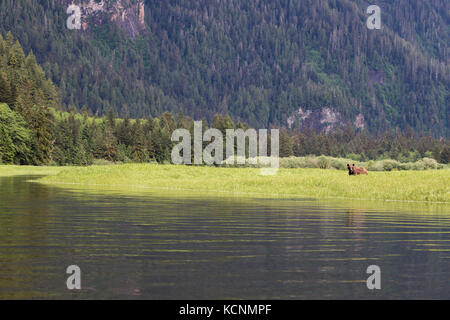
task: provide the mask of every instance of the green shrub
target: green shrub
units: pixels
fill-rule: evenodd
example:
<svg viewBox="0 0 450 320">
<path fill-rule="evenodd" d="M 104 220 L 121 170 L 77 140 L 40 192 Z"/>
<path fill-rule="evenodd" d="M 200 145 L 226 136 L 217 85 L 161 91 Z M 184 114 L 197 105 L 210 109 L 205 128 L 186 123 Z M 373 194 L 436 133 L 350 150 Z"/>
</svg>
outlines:
<svg viewBox="0 0 450 320">
<path fill-rule="evenodd" d="M 436 160 L 432 158 L 426 157 L 425 157 L 420 161 L 423 161 L 425 168 L 426 169 L 436 169 L 438 168 L 438 164 Z"/>
<path fill-rule="evenodd" d="M 337 158 L 330 158 L 331 167 L 340 170 L 347 170 L 347 164 L 348 162 L 343 159 Z"/>
<path fill-rule="evenodd" d="M 324 156 L 322 156 L 318 158 L 317 163 L 319 168 L 324 169 L 329 169 L 331 166 L 330 161 Z"/>
<path fill-rule="evenodd" d="M 114 163 L 105 159 L 94 159 L 93 161 L 93 165 L 99 165 L 97 166 L 105 165 L 109 165 L 114 164 Z"/>
<path fill-rule="evenodd" d="M 361 161 L 361 155 L 359 154 L 355 154 L 351 153 L 351 154 L 346 155 L 346 157 L 355 161 L 359 161 L 357 162 Z"/>
<path fill-rule="evenodd" d="M 387 159 L 385 160 L 383 160 L 382 163 L 383 171 L 392 171 L 394 169 L 398 169 L 399 167 L 399 162 L 395 160 Z"/>
</svg>

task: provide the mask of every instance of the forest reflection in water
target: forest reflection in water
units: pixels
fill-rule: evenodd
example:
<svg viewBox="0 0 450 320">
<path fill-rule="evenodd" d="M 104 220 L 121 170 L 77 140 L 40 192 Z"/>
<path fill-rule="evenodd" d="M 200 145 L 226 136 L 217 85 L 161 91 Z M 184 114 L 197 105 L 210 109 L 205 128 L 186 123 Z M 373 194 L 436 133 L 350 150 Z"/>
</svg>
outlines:
<svg viewBox="0 0 450 320">
<path fill-rule="evenodd" d="M 28 181 L 34 177 L 6 177 L 0 180 L 0 298 L 80 299 L 347 299 L 450 298 L 450 286 L 447 281 L 450 275 L 450 214 L 448 206 L 436 204 L 402 203 L 300 199 L 257 199 L 238 197 L 215 197 L 184 194 L 171 195 L 155 192 L 122 194 L 113 190 L 89 191 L 54 187 Z M 66 267 L 77 264 L 82 270 L 82 291 L 69 291 L 66 286 Z M 367 267 L 374 264 L 381 268 L 382 290 L 367 290 Z"/>
</svg>

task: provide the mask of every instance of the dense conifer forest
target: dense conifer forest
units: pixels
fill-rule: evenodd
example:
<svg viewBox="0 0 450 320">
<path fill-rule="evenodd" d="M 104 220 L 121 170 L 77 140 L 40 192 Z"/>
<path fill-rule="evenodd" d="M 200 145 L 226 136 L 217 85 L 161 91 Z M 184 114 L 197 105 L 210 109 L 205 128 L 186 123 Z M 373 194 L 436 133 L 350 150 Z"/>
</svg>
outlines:
<svg viewBox="0 0 450 320">
<path fill-rule="evenodd" d="M 44 165 L 48 164 L 69 165 L 88 165 L 102 160 L 112 162 L 157 162 L 161 163 L 170 161 L 172 147 L 171 134 L 177 128 L 185 128 L 193 132 L 194 125 L 191 117 L 185 116 L 181 108 L 175 115 L 167 111 L 157 118 L 149 117 L 142 119 L 119 118 L 111 108 L 105 117 L 96 117 L 85 107 L 78 113 L 74 108 L 67 111 L 60 110 L 60 93 L 38 64 L 32 50 L 26 55 L 19 42 L 9 32 L 4 39 L 0 35 L 0 162 L 4 163 Z M 412 162 L 424 157 L 432 157 L 442 163 L 450 163 L 450 144 L 448 140 L 434 138 L 430 135 L 417 135 L 411 127 L 403 133 L 388 131 L 380 135 L 371 135 L 366 131 L 357 130 L 350 123 L 345 127 L 329 133 L 317 132 L 312 128 L 299 131 L 294 131 L 281 128 L 280 137 L 280 153 L 281 157 L 312 155 L 327 155 L 337 157 L 347 157 L 358 160 L 381 159 L 390 158 L 405 162 Z M 229 115 L 215 114 L 209 123 L 204 119 L 204 131 L 209 126 L 221 130 L 224 134 L 226 129 L 248 128 L 247 124 L 239 121 L 235 122 Z"/>
<path fill-rule="evenodd" d="M 321 132 L 322 113 L 329 112 L 341 129 L 350 121 L 353 125 L 363 119 L 364 130 L 380 135 L 389 130 L 406 132 L 410 126 L 416 133 L 432 134 L 436 138 L 449 136 L 450 74 L 449 61 L 450 25 L 449 2 L 445 0 L 375 0 L 370 2 L 359 0 L 301 0 L 214 1 L 200 0 L 154 1 L 132 0 L 106 1 L 110 6 L 119 3 L 125 10 L 136 3 L 145 4 L 144 27 L 130 34 L 127 28 L 111 22 L 114 11 L 105 10 L 102 24 L 90 16 L 82 17 L 88 26 L 86 30 L 67 30 L 66 26 L 68 0 L 19 1 L 1 0 L 0 5 L 0 32 L 4 37 L 9 30 L 19 40 L 27 53 L 33 51 L 46 74 L 61 91 L 61 108 L 79 110 L 85 108 L 97 116 L 105 116 L 111 108 L 120 117 L 145 118 L 160 117 L 166 110 L 176 114 L 181 107 L 191 118 L 212 120 L 216 113 L 229 114 L 233 120 L 245 122 L 254 127 L 288 126 L 296 130 L 311 126 Z M 381 8 L 382 30 L 369 30 L 366 26 L 368 4 L 378 4 Z M 298 119 L 309 112 L 320 117 L 307 126 Z"/>
<path fill-rule="evenodd" d="M 281 128 L 280 153 L 281 157 L 315 155 L 349 158 L 362 161 L 391 158 L 403 162 L 413 162 L 424 157 L 431 157 L 442 163 L 450 162 L 449 127 L 449 7 L 448 1 L 377 1 L 383 10 L 383 30 L 368 30 L 365 24 L 367 3 L 363 1 L 333 0 L 309 1 L 183 1 L 145 1 L 145 24 L 131 35 L 126 29 L 110 21 L 111 7 L 106 7 L 100 23 L 97 16 L 85 16 L 86 30 L 67 30 L 66 0 L 22 1 L 1 0 L 0 5 L 0 162 L 20 164 L 86 165 L 100 162 L 168 162 L 172 151 L 171 133 L 177 128 L 193 129 L 193 120 L 203 120 L 205 131 L 208 126 L 222 130 L 237 128 Z M 318 110 L 326 111 L 339 120 L 329 130 L 316 124 L 332 120 L 319 118 L 307 124 L 299 121 Z M 122 5 L 125 9 L 134 4 L 144 5 L 144 1 L 105 2 Z"/>
<path fill-rule="evenodd" d="M 0 157 L 1 163 L 30 164 L 87 165 L 101 159 L 112 162 L 161 162 L 169 161 L 172 147 L 171 134 L 177 128 L 185 128 L 193 131 L 193 119 L 184 115 L 181 109 L 175 116 L 169 112 L 164 112 L 159 118 L 133 119 L 126 117 L 120 120 L 112 109 L 102 118 L 93 117 L 86 108 L 79 112 L 75 110 L 63 111 L 59 108 L 60 100 L 57 88 L 46 77 L 43 71 L 36 62 L 33 52 L 26 53 L 9 32 L 4 39 L 0 37 Z M 430 136 L 415 134 L 412 128 L 403 133 L 392 134 L 388 132 L 378 137 L 359 130 L 349 124 L 342 130 L 337 130 L 329 134 L 317 133 L 312 129 L 300 132 L 290 131 L 283 127 L 280 136 L 280 156 L 327 155 L 338 157 L 348 157 L 359 160 L 391 158 L 401 161 L 415 161 L 425 156 L 434 158 L 442 163 L 449 163 L 450 146 L 447 140 L 437 140 Z M 215 114 L 209 125 L 220 130 L 224 133 L 226 129 L 249 128 L 245 123 L 233 121 L 231 117 Z M 206 130 L 208 121 L 204 120 Z"/>
</svg>

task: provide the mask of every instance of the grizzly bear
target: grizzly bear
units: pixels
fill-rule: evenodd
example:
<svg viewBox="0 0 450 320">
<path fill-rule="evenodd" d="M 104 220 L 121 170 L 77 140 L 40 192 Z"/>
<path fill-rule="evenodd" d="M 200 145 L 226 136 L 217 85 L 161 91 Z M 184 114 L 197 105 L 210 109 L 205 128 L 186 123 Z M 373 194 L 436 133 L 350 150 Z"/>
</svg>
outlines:
<svg viewBox="0 0 450 320">
<path fill-rule="evenodd" d="M 352 166 L 350 166 L 352 174 L 354 175 L 358 175 L 363 174 L 368 175 L 368 172 L 366 168 L 362 167 L 356 167 L 354 163 Z M 350 173 L 350 168 L 349 171 Z"/>
<path fill-rule="evenodd" d="M 350 175 L 354 175 L 354 172 L 352 166 L 351 166 L 348 164 L 347 163 L 347 167 L 349 174 Z"/>
</svg>

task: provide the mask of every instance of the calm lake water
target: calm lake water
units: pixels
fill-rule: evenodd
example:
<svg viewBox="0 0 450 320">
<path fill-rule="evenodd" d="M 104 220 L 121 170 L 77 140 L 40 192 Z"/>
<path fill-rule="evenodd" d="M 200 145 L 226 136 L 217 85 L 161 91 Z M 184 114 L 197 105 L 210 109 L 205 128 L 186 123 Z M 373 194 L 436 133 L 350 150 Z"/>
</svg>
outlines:
<svg viewBox="0 0 450 320">
<path fill-rule="evenodd" d="M 450 299 L 450 206 L 351 201 L 318 201 L 310 199 L 257 199 L 183 196 L 164 196 L 153 194 L 131 196 L 113 192 L 87 192 L 65 189 L 28 182 L 32 177 L 0 177 L 0 298 L 41 299 L 356 299 L 442 298 Z M 66 267 L 78 264 L 82 273 L 82 291 L 69 291 L 66 286 Z M 368 290 L 366 285 L 368 265 L 378 265 L 381 269 L 381 290 Z"/>
</svg>

